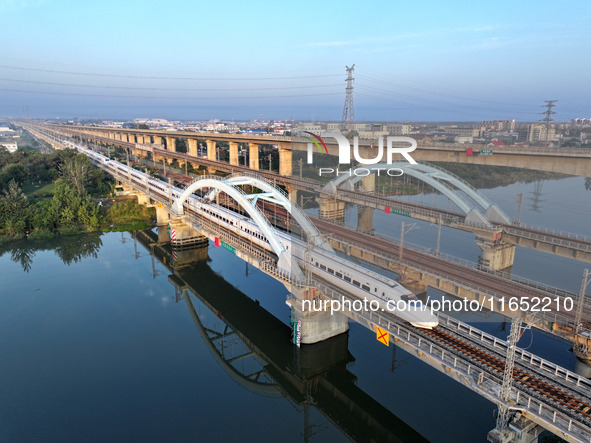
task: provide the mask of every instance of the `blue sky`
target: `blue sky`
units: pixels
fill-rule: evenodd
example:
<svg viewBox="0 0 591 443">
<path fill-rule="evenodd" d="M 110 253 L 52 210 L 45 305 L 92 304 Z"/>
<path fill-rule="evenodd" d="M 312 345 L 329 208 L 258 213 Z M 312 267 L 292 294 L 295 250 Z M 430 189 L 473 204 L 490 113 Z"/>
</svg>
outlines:
<svg viewBox="0 0 591 443">
<path fill-rule="evenodd" d="M 451 121 L 513 118 L 523 121 L 537 120 L 544 100 L 557 99 L 557 120 L 591 116 L 591 58 L 589 54 L 591 2 L 583 1 L 568 2 L 414 2 L 384 1 L 347 2 L 263 2 L 127 1 L 122 4 L 114 1 L 0 0 L 2 30 L 0 40 L 0 116 L 107 118 L 157 117 L 187 119 L 249 119 L 256 118 L 340 120 L 344 101 L 345 66 L 355 64 L 355 108 L 357 120 L 428 120 Z"/>
</svg>

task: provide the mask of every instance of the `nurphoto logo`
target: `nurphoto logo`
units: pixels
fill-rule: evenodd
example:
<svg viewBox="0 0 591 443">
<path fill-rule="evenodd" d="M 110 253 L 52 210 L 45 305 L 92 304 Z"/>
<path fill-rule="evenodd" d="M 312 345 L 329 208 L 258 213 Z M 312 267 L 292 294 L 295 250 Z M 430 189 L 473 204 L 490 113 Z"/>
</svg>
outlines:
<svg viewBox="0 0 591 443">
<path fill-rule="evenodd" d="M 417 148 L 417 144 L 416 140 L 410 137 L 400 136 L 388 136 L 386 139 L 386 163 L 389 165 L 393 163 L 394 154 L 401 154 L 409 164 L 417 164 L 410 154 Z M 375 172 L 379 174 L 379 172 L 385 170 L 389 176 L 399 176 L 403 174 L 402 168 L 392 168 L 388 169 L 380 168 L 352 168 L 347 171 L 339 171 L 339 169 L 329 168 L 319 168 L 319 175 L 336 173 L 337 175 L 346 174 L 360 176 L 365 176 Z M 363 165 L 375 165 L 380 163 L 384 153 L 384 137 L 379 135 L 377 150 L 376 154 L 374 158 L 363 158 L 359 152 L 359 140 L 356 135 L 353 139 L 353 156 L 354 160 Z M 349 141 L 343 134 L 337 133 L 325 133 L 324 138 L 330 137 L 336 140 L 338 144 L 338 150 L 339 164 L 346 164 L 351 165 L 351 146 Z M 323 139 L 317 135 L 311 132 L 304 131 L 313 137 L 304 137 L 310 141 L 307 147 L 307 164 L 313 164 L 314 144 L 321 154 L 328 154 L 328 149 Z M 395 147 L 393 143 L 402 143 L 409 143 L 410 146 L 404 147 Z"/>
</svg>

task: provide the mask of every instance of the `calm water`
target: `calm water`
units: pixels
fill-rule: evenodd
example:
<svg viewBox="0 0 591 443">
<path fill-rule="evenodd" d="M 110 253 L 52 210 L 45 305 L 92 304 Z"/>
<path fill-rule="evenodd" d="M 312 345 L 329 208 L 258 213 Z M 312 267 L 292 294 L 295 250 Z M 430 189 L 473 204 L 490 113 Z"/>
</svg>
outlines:
<svg viewBox="0 0 591 443">
<path fill-rule="evenodd" d="M 295 350 L 289 343 L 289 315 L 283 286 L 222 249 L 210 245 L 208 251 L 193 251 L 193 264 L 170 268 L 171 255 L 157 247 L 152 252 L 143 238 L 136 242 L 130 233 L 113 233 L 104 235 L 66 238 L 43 242 L 24 242 L 0 249 L 0 441 L 17 442 L 40 441 L 304 441 L 306 432 L 310 441 L 382 440 L 385 435 L 396 436 L 402 441 L 485 441 L 487 432 L 494 427 L 493 405 L 400 349 L 379 345 L 373 333 L 353 323 L 348 335 L 324 344 Z M 570 178 L 544 182 L 541 213 L 529 209 L 531 202 L 524 200 L 523 221 L 589 234 L 591 192 L 584 190 L 584 179 Z M 583 264 L 518 248 L 514 273 L 568 289 L 578 290 Z M 575 361 L 566 344 L 535 332 L 526 332 L 519 344 L 574 370 Z M 442 252 L 473 260 L 479 256 L 471 235 L 443 229 Z M 512 216 L 516 211 L 515 194 L 532 192 L 534 184 L 519 184 L 483 191 Z M 374 221 L 377 231 L 397 237 L 403 217 L 375 213 Z M 408 235 L 408 241 L 433 248 L 436 228 L 422 224 Z M 501 320 L 478 324 L 489 332 L 505 337 L 508 331 Z M 347 215 L 348 219 L 357 216 L 354 207 Z M 472 322 L 482 322 L 484 318 L 466 318 Z"/>
</svg>

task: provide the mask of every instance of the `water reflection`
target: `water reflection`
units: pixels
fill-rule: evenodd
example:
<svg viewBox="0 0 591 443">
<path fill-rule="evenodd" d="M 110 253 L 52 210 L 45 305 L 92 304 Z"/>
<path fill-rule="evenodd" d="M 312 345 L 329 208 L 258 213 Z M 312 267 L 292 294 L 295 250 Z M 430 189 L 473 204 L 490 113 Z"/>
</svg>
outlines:
<svg viewBox="0 0 591 443">
<path fill-rule="evenodd" d="M 22 268 L 25 272 L 29 272 L 33 264 L 34 258 L 38 251 L 54 251 L 64 264 L 68 265 L 79 262 L 84 258 L 93 257 L 98 257 L 98 251 L 102 245 L 101 234 L 97 233 L 71 236 L 62 236 L 45 240 L 22 240 L 9 243 L 0 247 L 0 258 L 5 254 L 9 253 L 13 262 L 20 264 Z"/>
<path fill-rule="evenodd" d="M 191 263 L 183 262 L 178 264 L 174 254 L 163 245 L 154 245 L 157 237 L 149 231 L 142 231 L 134 234 L 139 243 L 152 252 L 171 272 L 168 280 L 175 288 L 177 301 L 186 303 L 192 318 L 209 350 L 228 374 L 243 387 L 261 395 L 282 395 L 304 416 L 302 433 L 304 437 L 312 435 L 314 426 L 310 421 L 310 408 L 316 408 L 333 423 L 349 438 L 355 441 L 371 441 L 390 442 L 411 441 L 416 442 L 427 441 L 424 437 L 357 386 L 357 377 L 347 369 L 347 365 L 355 360 L 348 348 L 348 334 L 343 334 L 313 345 L 306 345 L 299 349 L 290 343 L 291 328 L 285 324 L 213 271 L 207 263 L 207 253 L 195 252 L 199 259 Z"/>
</svg>

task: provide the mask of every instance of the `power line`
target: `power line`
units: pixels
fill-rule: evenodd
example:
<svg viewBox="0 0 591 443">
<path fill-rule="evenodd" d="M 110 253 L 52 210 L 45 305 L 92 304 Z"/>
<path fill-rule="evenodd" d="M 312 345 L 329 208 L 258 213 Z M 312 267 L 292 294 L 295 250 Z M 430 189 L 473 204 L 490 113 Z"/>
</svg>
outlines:
<svg viewBox="0 0 591 443">
<path fill-rule="evenodd" d="M 277 80 L 282 80 L 305 79 L 316 78 L 339 77 L 341 74 L 333 74 L 306 76 L 263 77 L 252 77 L 232 78 L 210 77 L 177 77 L 155 76 L 143 76 L 116 74 L 96 73 L 48 69 L 17 66 L 0 65 L 0 68 L 25 71 L 41 72 L 62 74 L 86 76 L 99 77 L 124 78 L 135 79 L 169 80 L 182 80 L 201 81 L 205 80 L 226 81 L 254 81 Z"/>
<path fill-rule="evenodd" d="M 159 91 L 189 91 L 193 92 L 214 91 L 229 91 L 233 92 L 240 91 L 256 91 L 279 90 L 304 89 L 321 88 L 341 86 L 338 84 L 314 85 L 302 86 L 269 87 L 259 88 L 176 88 L 164 88 L 142 87 L 118 86 L 97 85 L 85 84 L 79 84 L 56 82 L 27 80 L 4 78 L 0 78 L 0 81 L 4 81 L 21 83 L 49 85 L 73 87 L 80 87 L 98 89 L 138 90 Z"/>
<path fill-rule="evenodd" d="M 86 97 L 115 98 L 160 99 L 183 100 L 201 100 L 236 99 L 262 99 L 285 98 L 314 97 L 321 96 L 338 95 L 342 94 L 337 92 L 333 93 L 305 94 L 289 95 L 255 96 L 203 96 L 199 97 L 191 96 L 174 97 L 166 96 L 151 96 L 129 95 L 116 95 L 94 94 L 67 92 L 45 91 L 38 91 L 14 89 L 4 88 L 0 88 L 0 91 L 5 92 L 12 92 L 32 94 L 55 95 L 75 96 Z"/>
</svg>

